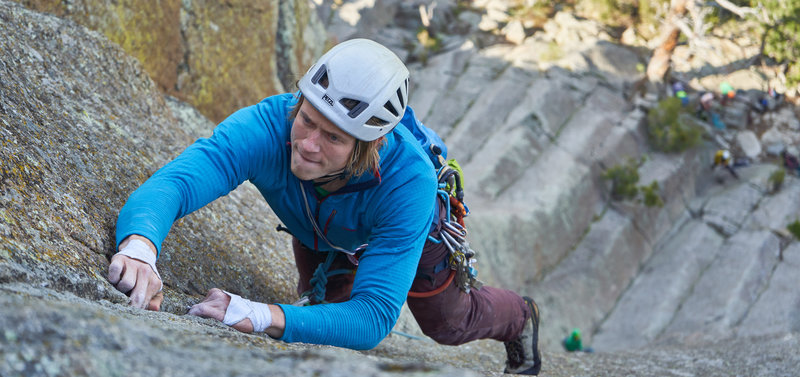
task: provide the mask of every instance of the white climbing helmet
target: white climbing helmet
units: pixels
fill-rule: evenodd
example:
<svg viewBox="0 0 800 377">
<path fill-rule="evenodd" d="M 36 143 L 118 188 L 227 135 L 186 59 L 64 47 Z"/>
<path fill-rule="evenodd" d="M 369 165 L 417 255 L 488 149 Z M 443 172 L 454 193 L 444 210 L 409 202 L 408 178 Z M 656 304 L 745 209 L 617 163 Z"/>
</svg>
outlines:
<svg viewBox="0 0 800 377">
<path fill-rule="evenodd" d="M 391 131 L 403 117 L 408 101 L 408 83 L 409 71 L 399 58 L 387 48 L 376 42 L 366 39 L 353 39 L 338 44 L 322 56 L 307 72 L 298 83 L 299 88 L 304 97 L 323 115 L 347 133 L 360 140 L 372 141 Z"/>
</svg>

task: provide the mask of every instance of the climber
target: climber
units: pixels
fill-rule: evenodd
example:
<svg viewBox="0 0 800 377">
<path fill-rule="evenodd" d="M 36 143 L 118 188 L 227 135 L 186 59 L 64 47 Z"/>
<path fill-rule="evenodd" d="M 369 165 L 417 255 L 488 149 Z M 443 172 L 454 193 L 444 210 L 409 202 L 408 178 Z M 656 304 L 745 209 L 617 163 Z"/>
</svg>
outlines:
<svg viewBox="0 0 800 377">
<path fill-rule="evenodd" d="M 726 149 L 721 149 L 716 152 L 714 156 L 714 160 L 712 166 L 711 165 L 712 170 L 719 166 L 723 167 L 731 173 L 735 178 L 739 179 L 739 177 L 735 170 L 736 167 L 745 166 L 750 162 L 745 159 L 734 160 L 730 152 Z"/>
<path fill-rule="evenodd" d="M 689 101 L 688 95 L 686 91 L 685 86 L 681 81 L 675 81 L 671 86 L 674 96 L 680 99 L 682 106 L 688 105 Z"/>
<path fill-rule="evenodd" d="M 795 174 L 800 175 L 800 161 L 797 156 L 788 152 L 786 149 L 781 151 L 781 156 L 783 160 L 784 167 L 791 173 Z"/>
<path fill-rule="evenodd" d="M 757 103 L 756 108 L 762 114 L 775 109 L 779 105 L 782 100 L 782 95 L 777 93 L 773 88 L 769 87 L 765 93 L 759 98 Z"/>
<path fill-rule="evenodd" d="M 711 123 L 715 129 L 723 130 L 727 127 L 722 120 L 720 114 L 720 106 L 714 103 L 715 95 L 711 92 L 704 92 L 699 97 L 699 103 L 696 109 L 695 115 L 699 118 Z"/>
<path fill-rule="evenodd" d="M 736 96 L 736 92 L 732 86 L 727 82 L 722 82 L 720 85 L 721 105 L 726 106 L 729 100 L 733 100 Z"/>
<path fill-rule="evenodd" d="M 256 105 L 240 109 L 217 126 L 210 138 L 198 140 L 134 191 L 119 213 L 116 232 L 119 250 L 109 265 L 109 281 L 130 296 L 130 305 L 157 311 L 163 299 L 162 282 L 155 263 L 163 242 L 173 222 L 236 188 L 247 179 L 257 187 L 290 234 L 299 275 L 298 292 L 303 294 L 296 305 L 259 303 L 213 287 L 203 301 L 191 307 L 188 314 L 212 318 L 243 332 L 264 332 L 283 341 L 333 345 L 355 349 L 372 349 L 392 330 L 405 300 L 424 333 L 442 344 L 457 345 L 478 339 L 494 339 L 506 343 L 506 373 L 538 374 L 541 364 L 538 342 L 539 310 L 534 300 L 504 289 L 466 285 L 452 278 L 452 243 L 443 239 L 466 236 L 449 221 L 451 200 L 443 200 L 435 169 L 411 130 L 425 129 L 408 106 L 408 70 L 396 55 L 380 44 L 363 38 L 339 43 L 319 59 L 298 82 L 299 91 L 268 97 Z"/>
<path fill-rule="evenodd" d="M 714 94 L 711 92 L 704 92 L 700 97 L 700 103 L 701 107 L 700 110 L 705 111 L 711 111 L 714 98 Z"/>
</svg>

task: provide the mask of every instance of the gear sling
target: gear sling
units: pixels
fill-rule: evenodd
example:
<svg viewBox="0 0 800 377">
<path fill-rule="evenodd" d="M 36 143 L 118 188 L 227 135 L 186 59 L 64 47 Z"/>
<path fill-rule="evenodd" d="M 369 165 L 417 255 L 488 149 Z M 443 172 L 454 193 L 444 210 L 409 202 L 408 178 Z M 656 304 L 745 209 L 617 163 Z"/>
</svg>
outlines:
<svg viewBox="0 0 800 377">
<path fill-rule="evenodd" d="M 473 266 L 476 261 L 475 254 L 466 239 L 467 233 L 463 219 L 468 216 L 469 210 L 464 201 L 462 169 L 454 159 L 446 160 L 447 147 L 437 134 L 417 120 L 412 109 L 408 107 L 400 124 L 405 125 L 418 141 L 437 171 L 438 184 L 437 198 L 447 213 L 439 217 L 441 221 L 438 234 L 428 234 L 428 241 L 445 246 L 449 254 L 433 268 L 418 269 L 417 278 L 431 279 L 433 275 L 447 268 L 451 271 L 446 281 L 436 289 L 426 292 L 409 292 L 408 296 L 414 298 L 431 297 L 442 292 L 455 280 L 457 286 L 468 294 L 471 288 L 479 289 L 483 284 L 477 280 L 477 271 Z M 302 188 L 305 211 L 318 237 L 335 251 L 328 252 L 324 261 L 317 266 L 309 281 L 311 288 L 301 294 L 301 298 L 293 304 L 299 306 L 325 302 L 326 286 L 329 278 L 338 275 L 355 273 L 355 269 L 341 268 L 330 270 L 338 253 L 345 253 L 352 264 L 358 265 L 357 257 L 367 248 L 366 243 L 353 251 L 339 247 L 330 242 L 320 229 L 311 212 L 305 192 Z M 277 229 L 281 231 L 289 231 L 284 227 L 279 225 Z"/>
</svg>

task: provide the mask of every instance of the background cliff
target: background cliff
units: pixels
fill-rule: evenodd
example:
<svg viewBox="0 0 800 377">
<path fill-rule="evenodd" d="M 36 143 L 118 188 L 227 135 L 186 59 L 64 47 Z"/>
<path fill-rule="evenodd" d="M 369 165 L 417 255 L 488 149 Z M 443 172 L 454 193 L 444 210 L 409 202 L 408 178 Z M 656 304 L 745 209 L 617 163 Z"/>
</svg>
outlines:
<svg viewBox="0 0 800 377">
<path fill-rule="evenodd" d="M 720 56 L 717 62 L 695 60 L 687 45 L 675 49 L 674 76 L 685 80 L 693 97 L 728 80 L 742 93 L 721 109 L 724 130 L 696 117 L 687 118 L 704 132 L 700 144 L 681 153 L 658 153 L 648 142 L 648 113 L 669 93 L 662 86 L 641 84 L 650 49 L 634 42 L 624 44 L 599 23 L 559 11 L 530 27 L 513 17 L 512 2 L 439 3 L 425 28 L 417 5 L 406 2 L 345 2 L 312 6 L 304 2 L 203 4 L 199 2 L 157 2 L 143 11 L 139 4 L 24 2 L 51 15 L 34 12 L 17 3 L 0 1 L 0 109 L 2 170 L 0 192 L 1 375 L 226 375 L 335 375 L 493 375 L 504 367 L 502 344 L 484 340 L 457 347 L 439 346 L 424 338 L 407 312 L 402 315 L 395 332 L 374 350 L 364 352 L 277 342 L 261 335 L 243 335 L 214 322 L 184 315 L 186 306 L 198 301 L 209 287 L 219 286 L 260 301 L 293 301 L 296 275 L 286 235 L 273 231 L 279 222 L 249 184 L 174 224 L 159 263 L 167 298 L 160 314 L 126 308 L 127 299 L 104 280 L 109 258 L 114 252 L 114 221 L 129 192 L 198 137 L 209 136 L 215 123 L 236 108 L 289 88 L 329 40 L 368 35 L 392 47 L 411 64 L 413 83 L 411 103 L 424 122 L 442 135 L 467 172 L 470 238 L 479 254 L 481 279 L 534 296 L 542 307 L 543 375 L 794 375 L 798 359 L 800 249 L 785 226 L 800 217 L 799 180 L 789 173 L 778 191 L 770 177 L 781 167 L 776 155 L 784 148 L 796 151 L 800 127 L 793 104 L 784 103 L 762 113 L 752 106 L 767 85 L 792 94 L 772 67 L 743 65 L 757 50 L 756 40 L 741 39 L 732 47 L 725 36 L 709 39 Z M 637 200 L 611 200 L 611 184 L 602 176 L 611 168 L 645 155 L 647 160 L 636 166 L 641 184 L 657 183 L 664 206 L 648 206 Z M 740 180 L 709 168 L 714 150 L 725 146 L 753 163 L 739 170 Z M 596 354 L 564 354 L 558 342 L 574 327 L 580 327 Z M 437 42 L 425 45 L 423 29 Z"/>
</svg>

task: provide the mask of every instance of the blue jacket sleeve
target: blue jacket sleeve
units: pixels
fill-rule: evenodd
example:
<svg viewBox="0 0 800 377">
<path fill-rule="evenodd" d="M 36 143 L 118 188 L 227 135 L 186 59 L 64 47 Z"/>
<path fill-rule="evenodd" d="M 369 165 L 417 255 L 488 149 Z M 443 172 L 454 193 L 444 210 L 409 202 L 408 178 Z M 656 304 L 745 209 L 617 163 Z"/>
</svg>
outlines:
<svg viewBox="0 0 800 377">
<path fill-rule="evenodd" d="M 216 127 L 212 136 L 206 139 L 199 139 L 173 160 L 160 169 L 136 190 L 130 196 L 120 212 L 117 222 L 116 241 L 118 246 L 124 238 L 132 234 L 139 234 L 151 240 L 160 252 L 162 244 L 174 221 L 227 194 L 258 171 L 274 164 L 278 154 L 273 152 L 282 147 L 280 130 L 284 128 L 286 110 L 282 109 L 280 101 L 264 103 L 239 110 Z"/>
</svg>

